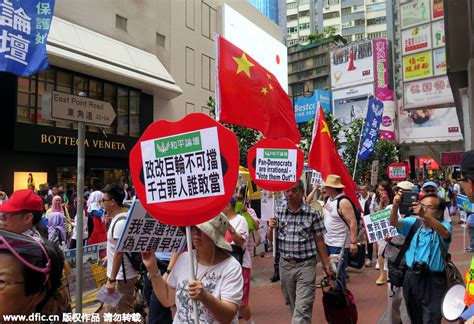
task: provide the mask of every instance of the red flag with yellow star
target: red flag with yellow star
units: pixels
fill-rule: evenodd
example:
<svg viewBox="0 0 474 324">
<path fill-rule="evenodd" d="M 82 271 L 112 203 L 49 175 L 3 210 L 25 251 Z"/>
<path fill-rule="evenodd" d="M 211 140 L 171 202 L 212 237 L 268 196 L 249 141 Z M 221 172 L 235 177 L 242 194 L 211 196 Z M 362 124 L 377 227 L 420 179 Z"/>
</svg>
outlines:
<svg viewBox="0 0 474 324">
<path fill-rule="evenodd" d="M 216 101 L 216 116 L 218 121 L 231 124 L 238 125 L 258 130 L 266 137 L 271 139 L 290 138 L 294 143 L 298 143 L 300 139 L 300 134 L 297 128 L 294 112 L 290 98 L 282 88 L 275 76 L 247 54 L 218 34 L 216 43 L 217 47 Z"/>
<path fill-rule="evenodd" d="M 308 160 L 308 166 L 311 168 L 320 172 L 323 179 L 326 179 L 329 174 L 332 174 L 340 176 L 342 184 L 345 186 L 344 191 L 345 195 L 349 197 L 356 206 L 360 206 L 356 193 L 356 185 L 341 158 L 337 150 L 333 140 L 325 117 L 320 103 L 319 103 L 313 130 L 313 137 Z"/>
</svg>

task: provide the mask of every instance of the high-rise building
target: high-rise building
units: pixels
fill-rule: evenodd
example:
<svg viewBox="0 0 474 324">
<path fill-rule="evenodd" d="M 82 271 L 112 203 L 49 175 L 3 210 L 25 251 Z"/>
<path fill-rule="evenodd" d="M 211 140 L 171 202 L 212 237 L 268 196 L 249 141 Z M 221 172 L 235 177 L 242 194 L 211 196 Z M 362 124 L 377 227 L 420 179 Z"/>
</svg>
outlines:
<svg viewBox="0 0 474 324">
<path fill-rule="evenodd" d="M 286 29 L 286 0 L 248 0 L 251 4 L 265 16 L 270 19 L 278 25 L 284 30 Z"/>
<path fill-rule="evenodd" d="M 386 0 L 287 0 L 287 45 L 289 46 L 299 43 L 304 43 L 308 41 L 308 35 L 326 33 L 332 32 L 341 35 L 349 41 L 368 39 L 386 38 L 387 26 Z"/>
</svg>

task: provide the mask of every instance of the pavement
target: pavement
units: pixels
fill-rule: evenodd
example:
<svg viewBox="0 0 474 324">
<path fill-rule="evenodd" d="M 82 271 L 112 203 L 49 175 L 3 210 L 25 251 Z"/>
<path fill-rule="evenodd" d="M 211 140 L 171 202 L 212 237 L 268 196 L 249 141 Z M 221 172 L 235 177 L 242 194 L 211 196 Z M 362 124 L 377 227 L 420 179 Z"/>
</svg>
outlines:
<svg viewBox="0 0 474 324">
<path fill-rule="evenodd" d="M 290 316 L 283 299 L 280 288 L 280 282 L 271 283 L 270 278 L 273 273 L 273 257 L 271 253 L 266 253 L 263 257 L 257 256 L 253 258 L 253 267 L 251 276 L 250 306 L 252 313 L 252 319 L 257 324 L 287 324 L 291 322 Z M 347 285 L 354 295 L 359 315 L 358 323 L 363 324 L 377 323 L 387 306 L 387 285 L 377 286 L 375 282 L 380 272 L 373 267 L 365 268 L 358 270 L 349 268 L 350 280 Z M 469 234 L 467 230 L 464 237 L 463 229 L 457 222 L 457 217 L 453 222 L 453 240 L 449 250 L 455 263 L 463 275 L 469 267 L 473 254 L 465 252 L 465 248 L 469 243 Z M 321 289 L 317 289 L 313 310 L 313 323 L 326 323 L 322 303 L 322 294 Z M 84 312 L 93 313 L 101 306 L 96 301 L 85 305 Z M 318 263 L 317 281 L 322 279 L 321 265 Z M 446 321 L 442 323 L 450 323 Z"/>
<path fill-rule="evenodd" d="M 273 257 L 271 253 L 267 253 L 264 257 L 256 256 L 254 260 L 251 278 L 250 305 L 252 313 L 252 318 L 256 324 L 265 324 L 269 323 L 274 324 L 287 324 L 291 322 L 290 316 L 283 299 L 280 288 L 280 282 L 272 283 L 269 280 L 273 273 Z M 374 283 L 378 277 L 379 272 L 373 267 L 369 268 L 365 267 L 359 270 L 349 268 L 350 280 L 347 285 L 354 295 L 358 309 L 359 319 L 358 323 L 365 324 L 369 324 L 376 323 L 387 308 L 387 285 L 378 286 Z M 457 218 L 453 222 L 453 240 L 449 250 L 452 256 L 454 262 L 463 275 L 469 267 L 473 253 L 465 253 L 465 246 L 469 244 L 469 235 L 467 229 L 464 238 L 463 229 L 457 222 Z M 313 323 L 326 323 L 322 303 L 322 294 L 321 289 L 317 289 L 316 296 L 313 308 Z M 321 264 L 318 264 L 318 270 L 317 281 L 322 277 Z M 442 323 L 450 323 L 446 321 Z"/>
</svg>

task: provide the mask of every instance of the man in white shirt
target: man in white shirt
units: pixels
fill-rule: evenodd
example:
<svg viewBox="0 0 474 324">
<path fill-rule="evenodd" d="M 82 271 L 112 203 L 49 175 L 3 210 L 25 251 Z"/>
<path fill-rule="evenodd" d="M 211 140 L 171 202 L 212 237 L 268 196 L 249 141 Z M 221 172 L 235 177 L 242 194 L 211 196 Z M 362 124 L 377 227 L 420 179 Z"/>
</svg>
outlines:
<svg viewBox="0 0 474 324">
<path fill-rule="evenodd" d="M 369 215 L 370 213 L 370 208 L 375 196 L 374 193 L 370 192 L 369 187 L 367 184 L 362 184 L 359 188 L 359 194 L 358 198 L 360 205 L 363 209 L 363 215 Z M 373 243 L 367 243 L 367 252 L 365 266 L 367 267 L 371 267 L 372 265 L 373 253 Z"/>
<path fill-rule="evenodd" d="M 123 190 L 120 186 L 113 184 L 108 184 L 102 191 L 104 195 L 103 199 L 104 209 L 112 218 L 107 234 L 107 275 L 108 279 L 106 285 L 107 290 L 109 294 L 113 294 L 116 290 L 123 294 L 123 296 L 115 308 L 106 304 L 105 311 L 112 313 L 133 313 L 134 309 L 133 305 L 134 299 L 134 289 L 137 279 L 137 275 L 128 257 L 121 252 L 116 252 L 116 246 L 125 226 L 127 214 L 127 210 L 123 205 L 125 194 Z"/>
</svg>

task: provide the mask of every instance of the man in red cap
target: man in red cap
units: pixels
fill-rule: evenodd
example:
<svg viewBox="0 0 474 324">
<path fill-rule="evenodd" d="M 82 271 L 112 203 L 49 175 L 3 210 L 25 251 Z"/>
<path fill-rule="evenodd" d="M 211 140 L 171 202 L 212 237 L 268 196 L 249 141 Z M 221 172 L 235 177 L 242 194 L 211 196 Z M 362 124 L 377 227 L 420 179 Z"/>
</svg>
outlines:
<svg viewBox="0 0 474 324">
<path fill-rule="evenodd" d="M 36 227 L 41 220 L 43 211 L 43 201 L 40 197 L 30 190 L 26 189 L 18 190 L 12 194 L 10 198 L 0 206 L 0 229 L 10 231 L 16 233 L 29 235 L 41 239 L 43 239 Z"/>
</svg>

